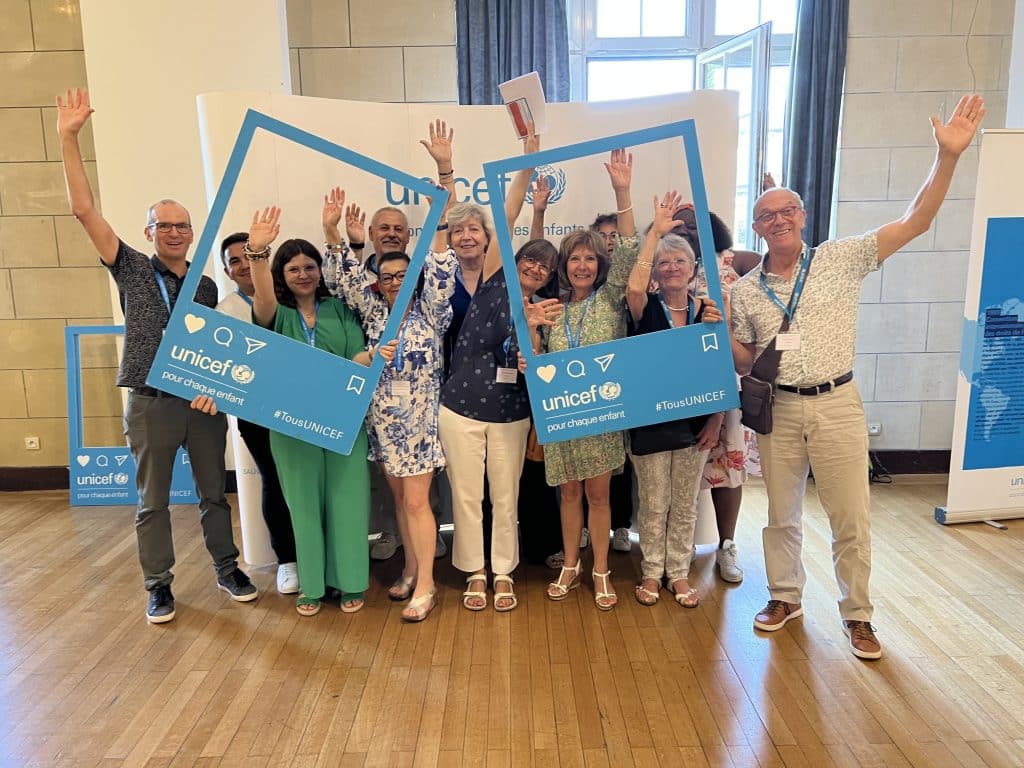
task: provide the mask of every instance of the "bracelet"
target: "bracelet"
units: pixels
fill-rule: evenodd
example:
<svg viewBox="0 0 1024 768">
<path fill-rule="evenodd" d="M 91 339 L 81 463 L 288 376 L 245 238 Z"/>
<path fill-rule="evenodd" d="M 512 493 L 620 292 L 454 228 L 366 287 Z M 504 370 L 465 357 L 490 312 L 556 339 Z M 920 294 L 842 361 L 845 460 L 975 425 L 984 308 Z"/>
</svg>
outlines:
<svg viewBox="0 0 1024 768">
<path fill-rule="evenodd" d="M 332 254 L 339 254 L 343 253 L 345 248 L 345 243 L 343 239 L 342 242 L 337 244 L 325 243 L 325 248 L 327 253 Z"/>
<path fill-rule="evenodd" d="M 271 250 L 268 244 L 263 250 L 256 252 L 251 250 L 251 249 L 247 240 L 243 246 L 243 253 L 249 261 L 259 261 L 268 260 Z"/>
<path fill-rule="evenodd" d="M 449 229 L 449 224 L 446 222 L 437 227 L 436 231 L 441 232 Z"/>
<path fill-rule="evenodd" d="M 454 175 L 454 171 L 453 169 L 446 172 L 443 172 L 439 171 L 438 174 L 439 178 L 448 177 L 448 176 L 452 176 Z"/>
<path fill-rule="evenodd" d="M 626 208 L 621 210 L 617 210 L 616 213 L 618 215 L 622 215 L 632 210 L 633 206 L 631 205 Z"/>
<path fill-rule="evenodd" d="M 365 248 L 365 242 L 359 242 L 349 241 L 349 249 L 359 250 Z"/>
<path fill-rule="evenodd" d="M 644 267 L 651 268 L 653 267 L 653 262 L 645 261 L 637 259 L 636 264 L 637 264 Z"/>
</svg>

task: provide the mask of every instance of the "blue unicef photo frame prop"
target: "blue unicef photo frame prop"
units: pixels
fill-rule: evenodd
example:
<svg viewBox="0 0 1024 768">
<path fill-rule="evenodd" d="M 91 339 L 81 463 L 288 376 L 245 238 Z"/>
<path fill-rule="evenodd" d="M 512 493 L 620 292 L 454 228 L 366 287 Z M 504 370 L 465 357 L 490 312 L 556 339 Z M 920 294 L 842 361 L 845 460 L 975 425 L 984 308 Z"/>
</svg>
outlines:
<svg viewBox="0 0 1024 768">
<path fill-rule="evenodd" d="M 70 505 L 78 506 L 138 505 L 138 494 L 135 482 L 136 464 L 127 446 L 84 446 L 80 340 L 83 335 L 123 335 L 124 326 L 70 326 L 65 328 L 66 373 L 69 441 L 69 461 Z M 194 484 L 187 452 L 179 448 L 174 465 L 169 500 L 175 504 L 198 504 L 199 500 Z"/>
<path fill-rule="evenodd" d="M 447 201 L 447 192 L 411 175 L 251 109 L 246 113 L 196 250 L 196 257 L 182 286 L 147 381 L 148 385 L 191 400 L 198 395 L 212 396 L 219 410 L 341 454 L 350 454 L 385 362 L 377 355 L 369 368 L 196 303 L 194 297 L 204 265 L 215 247 L 215 240 L 256 131 L 261 130 L 405 187 L 432 200 L 422 231 L 434 233 Z M 429 236 L 419 238 L 395 306 L 408 306 L 431 241 Z M 403 312 L 392 312 L 382 338 L 396 339 Z"/>
<path fill-rule="evenodd" d="M 492 213 L 500 246 L 517 338 L 527 362 L 526 380 L 539 443 L 550 443 L 727 410 L 739 405 L 730 338 L 725 323 L 704 323 L 541 355 L 533 354 L 526 323 L 510 232 L 505 220 L 503 195 L 495 194 L 491 200 Z M 489 190 L 500 190 L 499 176 L 528 168 L 538 168 L 584 157 L 605 155 L 613 150 L 678 138 L 682 139 L 694 205 L 709 294 L 721 309 L 723 304 L 710 218 L 694 120 L 686 120 L 483 164 Z"/>
</svg>

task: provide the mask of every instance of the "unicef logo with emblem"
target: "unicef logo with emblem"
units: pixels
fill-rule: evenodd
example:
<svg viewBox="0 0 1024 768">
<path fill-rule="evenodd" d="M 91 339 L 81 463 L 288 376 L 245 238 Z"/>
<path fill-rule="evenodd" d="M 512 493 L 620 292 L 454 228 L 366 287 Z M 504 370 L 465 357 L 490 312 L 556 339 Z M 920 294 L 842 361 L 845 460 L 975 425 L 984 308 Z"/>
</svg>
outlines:
<svg viewBox="0 0 1024 768">
<path fill-rule="evenodd" d="M 533 201 L 533 182 L 540 178 L 546 178 L 550 189 L 548 200 L 549 205 L 557 202 L 564 196 L 566 189 L 566 175 L 561 169 L 551 165 L 542 165 L 537 168 L 531 179 L 531 184 L 527 192 L 526 199 L 526 204 L 532 205 Z"/>
<path fill-rule="evenodd" d="M 254 380 L 255 376 L 255 373 L 252 368 L 246 365 L 237 365 L 232 368 L 231 374 L 233 379 L 240 384 L 247 384 Z"/>
<path fill-rule="evenodd" d="M 621 393 L 621 385 L 617 382 L 606 382 L 598 388 L 599 395 L 606 401 L 610 401 L 618 399 Z"/>
<path fill-rule="evenodd" d="M 114 478 L 115 483 L 120 485 L 124 485 L 128 483 L 129 478 L 126 473 L 117 473 Z"/>
</svg>

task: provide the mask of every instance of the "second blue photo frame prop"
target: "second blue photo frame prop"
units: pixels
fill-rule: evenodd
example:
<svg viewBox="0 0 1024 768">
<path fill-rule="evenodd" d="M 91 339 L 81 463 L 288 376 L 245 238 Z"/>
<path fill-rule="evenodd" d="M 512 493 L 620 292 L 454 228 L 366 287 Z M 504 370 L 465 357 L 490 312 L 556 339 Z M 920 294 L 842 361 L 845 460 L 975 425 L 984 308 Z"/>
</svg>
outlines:
<svg viewBox="0 0 1024 768">
<path fill-rule="evenodd" d="M 182 286 L 146 383 L 189 400 L 200 394 L 212 397 L 219 410 L 341 454 L 350 454 L 385 361 L 377 355 L 369 368 L 195 303 L 194 296 L 205 263 L 215 248 L 215 240 L 256 130 L 262 130 L 405 187 L 433 200 L 424 224 L 424 232 L 434 233 L 446 204 L 447 193 L 418 178 L 254 110 L 247 111 L 196 249 L 196 257 Z M 410 300 L 432 238 L 420 237 L 394 306 L 405 307 Z M 382 338 L 396 339 L 403 312 L 392 312 Z"/>
<path fill-rule="evenodd" d="M 550 443 L 738 408 L 739 402 L 730 339 L 725 323 L 703 323 L 542 355 L 533 355 L 528 333 L 513 249 L 500 195 L 493 195 L 490 203 L 499 240 L 517 338 L 527 360 L 526 380 L 539 443 Z M 713 239 L 694 120 L 687 120 L 483 164 L 489 190 L 501 189 L 498 178 L 525 168 L 535 168 L 663 140 L 682 139 L 702 252 L 709 294 L 721 309 L 723 302 Z"/>
<path fill-rule="evenodd" d="M 136 464 L 127 446 L 84 446 L 83 441 L 83 411 L 80 342 L 82 336 L 123 335 L 124 326 L 67 326 L 65 330 L 66 372 L 68 410 L 70 506 L 137 505 Z M 179 449 L 175 459 L 169 496 L 171 504 L 198 504 L 199 500 L 193 480 L 188 453 L 183 449 Z"/>
</svg>

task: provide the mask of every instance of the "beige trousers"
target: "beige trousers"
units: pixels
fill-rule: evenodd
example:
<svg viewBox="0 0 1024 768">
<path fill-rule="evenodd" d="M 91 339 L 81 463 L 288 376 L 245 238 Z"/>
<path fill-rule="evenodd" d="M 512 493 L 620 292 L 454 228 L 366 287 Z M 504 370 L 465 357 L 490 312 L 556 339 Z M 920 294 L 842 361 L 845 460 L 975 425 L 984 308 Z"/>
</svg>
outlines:
<svg viewBox="0 0 1024 768">
<path fill-rule="evenodd" d="M 763 530 L 763 548 L 771 598 L 799 604 L 807 577 L 801 559 L 802 535 L 802 511 L 809 466 L 813 472 L 818 494 L 831 526 L 833 564 L 840 592 L 839 609 L 842 619 L 870 621 L 873 609 L 869 597 L 871 560 L 868 440 L 862 401 L 854 381 L 825 394 L 810 397 L 778 391 L 773 410 L 774 429 L 770 435 L 757 435 L 761 464 L 769 501 L 767 526 Z"/>
<path fill-rule="evenodd" d="M 439 436 L 445 455 L 451 489 L 454 530 L 452 554 L 453 566 L 467 573 L 481 572 L 485 564 L 482 500 L 484 475 L 486 470 L 492 507 L 490 562 L 494 574 L 510 574 L 519 563 L 518 518 L 517 506 L 519 482 L 522 471 L 531 419 L 502 423 L 483 422 L 467 418 L 441 406 L 438 418 Z"/>
</svg>

